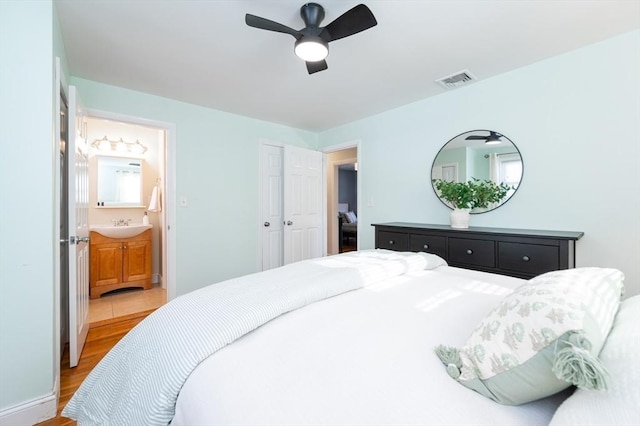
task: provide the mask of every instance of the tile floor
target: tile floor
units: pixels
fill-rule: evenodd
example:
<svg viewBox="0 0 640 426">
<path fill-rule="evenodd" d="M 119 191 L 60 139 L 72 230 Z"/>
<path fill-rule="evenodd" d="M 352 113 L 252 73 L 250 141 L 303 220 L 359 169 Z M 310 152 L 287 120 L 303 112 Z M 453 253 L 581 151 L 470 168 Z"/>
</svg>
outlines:
<svg viewBox="0 0 640 426">
<path fill-rule="evenodd" d="M 159 286 L 155 286 L 151 289 L 145 290 L 137 288 L 124 290 L 114 293 L 104 295 L 97 299 L 90 299 L 89 304 L 89 322 L 91 326 L 101 325 L 116 319 L 121 319 L 134 317 L 138 314 L 145 311 L 154 310 L 166 303 L 166 290 Z"/>
</svg>

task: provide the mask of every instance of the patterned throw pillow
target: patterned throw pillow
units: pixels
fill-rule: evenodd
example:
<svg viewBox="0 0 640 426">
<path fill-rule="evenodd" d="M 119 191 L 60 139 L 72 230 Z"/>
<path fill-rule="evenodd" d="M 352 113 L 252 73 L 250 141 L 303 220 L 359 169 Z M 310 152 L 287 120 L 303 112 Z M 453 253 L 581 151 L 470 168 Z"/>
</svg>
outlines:
<svg viewBox="0 0 640 426">
<path fill-rule="evenodd" d="M 623 289 L 623 275 L 619 270 L 603 268 L 579 268 L 551 272 L 535 277 L 508 296 L 479 324 L 461 350 L 440 345 L 435 351 L 447 367 L 447 372 L 462 384 L 500 403 L 511 405 L 521 404 L 554 394 L 573 384 L 586 389 L 606 389 L 607 372 L 597 357 L 612 326 Z"/>
</svg>

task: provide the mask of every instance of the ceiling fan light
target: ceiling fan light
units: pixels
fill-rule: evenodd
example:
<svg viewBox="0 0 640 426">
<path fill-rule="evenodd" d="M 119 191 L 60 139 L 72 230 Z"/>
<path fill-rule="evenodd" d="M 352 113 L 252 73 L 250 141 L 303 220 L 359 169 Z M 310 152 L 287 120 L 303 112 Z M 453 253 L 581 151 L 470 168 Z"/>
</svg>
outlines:
<svg viewBox="0 0 640 426">
<path fill-rule="evenodd" d="M 303 37 L 296 41 L 294 49 L 296 55 L 303 60 L 307 62 L 315 62 L 323 60 L 328 56 L 328 43 L 320 37 L 308 37 Z"/>
<path fill-rule="evenodd" d="M 494 145 L 501 144 L 502 141 L 499 139 L 501 138 L 495 135 L 492 135 L 488 137 L 485 142 L 485 145 Z"/>
</svg>

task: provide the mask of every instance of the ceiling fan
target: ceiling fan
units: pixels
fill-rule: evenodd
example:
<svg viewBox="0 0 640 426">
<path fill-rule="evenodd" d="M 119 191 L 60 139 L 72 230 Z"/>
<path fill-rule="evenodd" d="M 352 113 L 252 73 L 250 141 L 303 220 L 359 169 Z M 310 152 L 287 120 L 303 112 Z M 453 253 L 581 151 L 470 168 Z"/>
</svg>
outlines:
<svg viewBox="0 0 640 426">
<path fill-rule="evenodd" d="M 471 135 L 465 138 L 465 140 L 485 140 L 485 144 L 499 144 L 502 142 L 500 138 L 504 136 L 494 131 L 489 131 L 489 136 Z"/>
<path fill-rule="evenodd" d="M 360 4 L 349 10 L 324 27 L 319 26 L 325 16 L 324 8 L 320 4 L 314 3 L 306 3 L 301 7 L 300 14 L 305 24 L 304 28 L 300 30 L 295 30 L 282 24 L 264 18 L 249 14 L 245 15 L 245 22 L 249 26 L 270 31 L 279 32 L 292 35 L 296 40 L 294 47 L 295 54 L 305 61 L 309 75 L 328 68 L 325 59 L 328 54 L 328 43 L 343 38 L 353 35 L 377 25 L 375 17 L 367 6 Z"/>
</svg>

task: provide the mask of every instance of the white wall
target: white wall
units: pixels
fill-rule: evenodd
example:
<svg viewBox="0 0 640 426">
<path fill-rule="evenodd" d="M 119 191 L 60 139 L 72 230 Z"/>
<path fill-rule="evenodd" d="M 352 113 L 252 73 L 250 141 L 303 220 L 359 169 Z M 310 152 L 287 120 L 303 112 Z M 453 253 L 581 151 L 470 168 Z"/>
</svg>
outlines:
<svg viewBox="0 0 640 426">
<path fill-rule="evenodd" d="M 58 260 L 55 249 L 59 244 L 56 232 L 54 201 L 54 173 L 58 160 L 53 141 L 53 121 L 55 117 L 52 97 L 53 85 L 53 4 L 48 1 L 0 1 L 0 174 L 0 413 L 24 402 L 52 395 L 56 363 L 54 359 L 54 307 L 55 265 Z"/>
<path fill-rule="evenodd" d="M 577 243 L 577 265 L 620 268 L 626 275 L 627 294 L 640 294 L 640 30 L 543 61 L 484 81 L 321 133 L 319 146 L 327 146 L 361 138 L 359 172 L 362 206 L 359 216 L 362 248 L 374 247 L 374 233 L 370 223 L 396 221 L 447 224 L 449 211 L 435 196 L 429 182 L 431 164 L 440 147 L 452 137 L 462 132 L 479 128 L 496 130 L 510 138 L 523 154 L 524 175 L 521 187 L 512 199 L 497 211 L 472 216 L 472 225 L 557 230 L 583 231 L 586 235 Z"/>
</svg>

